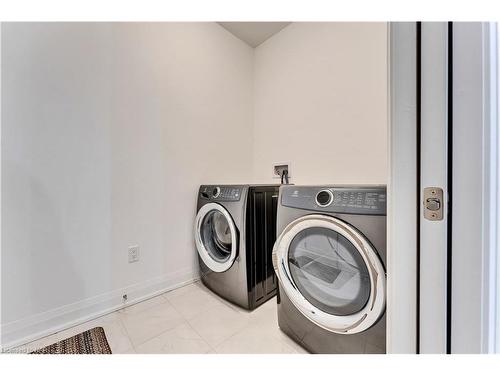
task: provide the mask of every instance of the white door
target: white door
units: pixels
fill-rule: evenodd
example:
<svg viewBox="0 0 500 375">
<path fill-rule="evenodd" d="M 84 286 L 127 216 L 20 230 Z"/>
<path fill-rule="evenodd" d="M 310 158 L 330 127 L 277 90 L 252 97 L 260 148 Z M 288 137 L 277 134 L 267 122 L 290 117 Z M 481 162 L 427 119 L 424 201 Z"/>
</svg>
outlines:
<svg viewBox="0 0 500 375">
<path fill-rule="evenodd" d="M 273 251 L 273 264 L 284 291 L 298 310 L 312 322 L 329 331 L 341 334 L 354 334 L 364 331 L 376 323 L 385 311 L 385 290 L 386 282 L 385 270 L 375 249 L 359 231 L 350 225 L 336 218 L 324 215 L 307 215 L 292 222 L 285 228 L 276 241 Z"/>
<path fill-rule="evenodd" d="M 449 24 L 444 22 L 423 22 L 420 26 L 420 56 L 420 88 L 417 99 L 421 103 L 418 109 L 420 113 L 420 172 L 419 201 L 420 241 L 419 274 L 420 299 L 419 304 L 419 353 L 446 353 L 449 349 L 449 330 L 448 323 L 449 307 L 449 277 L 448 264 L 451 254 L 449 250 L 448 203 L 451 193 L 448 183 L 451 164 L 448 155 L 451 151 L 449 146 L 451 141 L 451 119 L 448 114 L 451 106 L 450 97 L 451 84 L 449 80 L 450 66 Z"/>
<path fill-rule="evenodd" d="M 498 350 L 495 344 L 495 259 L 497 255 L 498 173 L 497 154 L 498 150 L 497 93 L 497 62 L 496 25 L 487 23 L 423 23 L 421 27 L 421 123 L 420 192 L 424 204 L 420 219 L 420 353 L 484 353 Z M 443 189 L 442 220 L 430 220 L 425 215 L 425 187 L 439 187 Z"/>
<path fill-rule="evenodd" d="M 448 276 L 448 234 L 449 126 L 449 67 L 448 24 L 441 22 L 424 23 L 392 23 L 390 28 L 391 38 L 390 64 L 391 76 L 390 88 L 391 106 L 390 155 L 391 173 L 389 187 L 389 204 L 388 219 L 389 223 L 388 270 L 388 350 L 393 353 L 446 353 L 448 349 L 448 311 L 449 307 Z"/>
<path fill-rule="evenodd" d="M 390 156 L 391 172 L 389 188 L 388 303 L 388 352 L 453 353 L 473 353 L 498 351 L 498 325 L 495 321 L 499 299 L 495 286 L 498 281 L 498 208 L 498 152 L 500 141 L 498 129 L 498 48 L 496 24 L 486 23 L 393 23 L 390 28 L 391 98 Z"/>
<path fill-rule="evenodd" d="M 216 203 L 209 203 L 201 207 L 195 219 L 195 241 L 197 249 L 201 259 L 208 268 L 215 272 L 223 272 L 229 269 L 236 259 L 238 248 L 238 236 L 235 224 L 229 212 L 222 206 Z"/>
</svg>

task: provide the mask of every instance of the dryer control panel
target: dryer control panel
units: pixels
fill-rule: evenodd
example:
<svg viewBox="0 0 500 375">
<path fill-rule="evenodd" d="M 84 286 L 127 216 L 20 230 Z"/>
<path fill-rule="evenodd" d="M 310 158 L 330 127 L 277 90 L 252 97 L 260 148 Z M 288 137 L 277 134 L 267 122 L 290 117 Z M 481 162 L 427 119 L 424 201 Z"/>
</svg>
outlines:
<svg viewBox="0 0 500 375">
<path fill-rule="evenodd" d="M 386 215 L 386 204 L 387 196 L 385 186 L 361 186 L 357 187 L 339 186 L 326 186 L 322 187 L 302 186 L 291 186 L 282 186 L 281 191 L 281 205 L 289 207 L 322 212 L 357 214 L 382 215 Z"/>
<path fill-rule="evenodd" d="M 214 201 L 239 201 L 241 197 L 243 188 L 241 186 L 227 185 L 226 186 L 222 185 L 219 186 L 215 185 L 204 185 L 200 187 L 199 193 L 200 197 L 206 199 Z"/>
</svg>

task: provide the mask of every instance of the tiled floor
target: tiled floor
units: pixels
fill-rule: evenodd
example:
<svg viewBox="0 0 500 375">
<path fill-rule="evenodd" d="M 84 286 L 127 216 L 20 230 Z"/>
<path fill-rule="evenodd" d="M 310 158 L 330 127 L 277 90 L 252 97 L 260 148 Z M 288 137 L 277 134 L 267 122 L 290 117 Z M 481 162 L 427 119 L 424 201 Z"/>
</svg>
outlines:
<svg viewBox="0 0 500 375">
<path fill-rule="evenodd" d="M 114 354 L 145 353 L 305 353 L 307 352 L 279 330 L 277 323 L 276 302 L 274 298 L 253 311 L 249 312 L 229 303 L 215 295 L 199 282 L 196 282 L 97 319 L 41 339 L 23 346 L 19 351 L 30 351 L 69 337 L 93 327 L 102 326 Z"/>
</svg>

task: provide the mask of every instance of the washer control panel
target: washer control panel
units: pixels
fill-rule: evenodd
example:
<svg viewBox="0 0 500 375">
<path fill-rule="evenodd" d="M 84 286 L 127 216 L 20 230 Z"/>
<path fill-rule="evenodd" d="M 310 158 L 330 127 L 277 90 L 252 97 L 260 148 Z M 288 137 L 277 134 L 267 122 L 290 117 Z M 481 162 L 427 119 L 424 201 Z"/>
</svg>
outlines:
<svg viewBox="0 0 500 375">
<path fill-rule="evenodd" d="M 290 185 L 281 187 L 281 204 L 288 207 L 335 213 L 361 214 L 382 215 L 386 215 L 386 188 L 382 186 L 337 187 L 333 186 L 319 187 L 297 186 Z"/>
<path fill-rule="evenodd" d="M 199 194 L 200 198 L 202 198 L 214 201 L 239 201 L 241 197 L 242 193 L 242 186 L 228 186 L 220 185 L 222 186 L 212 185 L 204 185 L 200 187 Z"/>
</svg>

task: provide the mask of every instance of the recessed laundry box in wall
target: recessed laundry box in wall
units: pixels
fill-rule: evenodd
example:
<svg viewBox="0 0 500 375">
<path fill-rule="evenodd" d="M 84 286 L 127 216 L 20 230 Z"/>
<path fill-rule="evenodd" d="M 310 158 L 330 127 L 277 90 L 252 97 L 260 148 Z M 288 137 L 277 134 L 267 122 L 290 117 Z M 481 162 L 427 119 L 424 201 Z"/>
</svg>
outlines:
<svg viewBox="0 0 500 375">
<path fill-rule="evenodd" d="M 253 309 L 263 303 L 276 294 L 277 280 L 272 264 L 272 248 L 276 238 L 276 214 L 279 185 L 264 186 L 240 185 L 205 185 L 200 187 L 198 195 L 197 214 L 195 221 L 194 235 L 199 258 L 201 280 L 210 289 L 225 299 L 247 309 Z"/>
<path fill-rule="evenodd" d="M 313 353 L 386 353 L 385 309 L 386 303 L 386 188 L 382 186 L 326 186 L 322 187 L 282 186 L 280 192 L 277 220 L 279 234 L 273 250 L 273 263 L 279 279 L 278 318 L 280 329 Z"/>
</svg>

